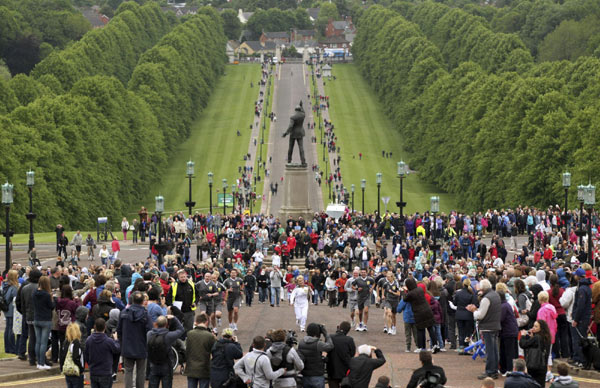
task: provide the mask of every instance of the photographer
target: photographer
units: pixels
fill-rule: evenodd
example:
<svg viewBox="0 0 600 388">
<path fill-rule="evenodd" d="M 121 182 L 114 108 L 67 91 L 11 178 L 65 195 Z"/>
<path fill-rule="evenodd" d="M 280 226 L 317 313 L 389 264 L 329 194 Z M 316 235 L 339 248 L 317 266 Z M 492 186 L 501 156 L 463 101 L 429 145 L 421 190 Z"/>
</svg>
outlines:
<svg viewBox="0 0 600 388">
<path fill-rule="evenodd" d="M 257 336 L 253 340 L 252 346 L 253 350 L 235 363 L 234 368 L 235 373 L 245 384 L 250 385 L 254 388 L 269 388 L 272 381 L 283 375 L 287 369 L 281 368 L 273 372 L 270 361 L 265 351 L 265 338 L 261 336 Z"/>
<path fill-rule="evenodd" d="M 184 333 L 184 328 L 177 318 L 171 315 L 159 316 L 154 324 L 154 328 L 147 333 L 149 377 L 149 388 L 157 388 L 162 380 L 163 387 L 168 386 L 172 386 L 173 372 L 173 366 L 170 361 L 169 354 L 171 348 L 177 339 L 181 337 Z M 170 324 L 174 324 L 175 330 L 169 331 Z"/>
<path fill-rule="evenodd" d="M 296 387 L 297 385 L 295 377 L 303 370 L 304 364 L 296 350 L 293 346 L 296 342 L 295 333 L 291 332 L 289 337 L 285 330 L 279 329 L 272 332 L 271 337 L 273 342 L 266 352 L 270 360 L 273 369 L 277 369 L 282 368 L 286 369 L 286 373 L 282 376 L 273 381 L 272 388 L 279 388 Z"/>
<path fill-rule="evenodd" d="M 324 361 L 321 353 L 331 351 L 334 347 L 331 337 L 327 333 L 325 326 L 315 323 L 310 323 L 307 328 L 307 335 L 303 338 L 298 347 L 298 351 L 305 361 L 303 372 L 302 384 L 304 388 L 324 388 Z M 322 334 L 326 342 L 318 340 Z"/>
<path fill-rule="evenodd" d="M 419 359 L 422 364 L 422 367 L 414 371 L 406 388 L 415 388 L 419 387 L 424 388 L 436 388 L 439 386 L 443 386 L 447 381 L 443 368 L 433 365 L 431 352 L 427 351 L 421 351 L 419 354 Z"/>
<path fill-rule="evenodd" d="M 226 328 L 222 330 L 222 338 L 214 343 L 211 350 L 212 359 L 210 361 L 210 376 L 211 386 L 216 387 L 234 387 L 234 381 L 230 378 L 233 374 L 235 361 L 243 357 L 243 352 L 241 346 L 237 341 L 237 339 L 232 328 Z"/>
<path fill-rule="evenodd" d="M 351 324 L 347 321 L 343 321 L 338 327 L 337 332 L 331 337 L 335 348 L 329 353 L 327 363 L 328 378 L 329 388 L 339 388 L 341 380 L 343 379 L 350 367 L 350 362 L 356 352 L 356 347 L 353 338 L 347 335 L 351 328 Z"/>
<path fill-rule="evenodd" d="M 349 380 L 352 388 L 368 388 L 372 375 L 373 371 L 383 365 L 386 361 L 381 350 L 369 345 L 361 345 L 358 349 L 359 356 L 350 359 L 350 365 Z M 374 353 L 376 358 L 371 358 Z"/>
</svg>

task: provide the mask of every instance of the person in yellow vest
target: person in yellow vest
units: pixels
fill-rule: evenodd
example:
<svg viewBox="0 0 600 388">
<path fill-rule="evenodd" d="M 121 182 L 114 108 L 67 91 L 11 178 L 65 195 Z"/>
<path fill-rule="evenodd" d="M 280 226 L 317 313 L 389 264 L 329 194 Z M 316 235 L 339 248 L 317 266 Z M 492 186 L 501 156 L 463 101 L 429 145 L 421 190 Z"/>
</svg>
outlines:
<svg viewBox="0 0 600 388">
<path fill-rule="evenodd" d="M 169 306 L 174 306 L 181 310 L 184 316 L 183 325 L 185 329 L 186 333 L 193 328 L 195 315 L 197 294 L 196 289 L 192 280 L 188 279 L 188 274 L 183 268 L 177 272 L 177 281 L 172 283 L 166 298 L 166 304 Z"/>
<path fill-rule="evenodd" d="M 426 234 L 426 231 L 423 225 L 424 224 L 420 224 L 416 229 L 416 236 L 423 236 L 423 238 Z"/>
</svg>

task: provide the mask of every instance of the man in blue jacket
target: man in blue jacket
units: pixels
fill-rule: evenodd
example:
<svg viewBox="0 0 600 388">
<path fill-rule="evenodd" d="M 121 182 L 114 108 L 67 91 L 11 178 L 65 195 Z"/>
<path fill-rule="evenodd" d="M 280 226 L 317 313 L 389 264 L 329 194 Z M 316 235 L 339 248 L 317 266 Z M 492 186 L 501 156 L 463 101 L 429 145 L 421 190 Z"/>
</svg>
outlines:
<svg viewBox="0 0 600 388">
<path fill-rule="evenodd" d="M 113 339 L 105 334 L 105 330 L 106 324 L 104 318 L 99 318 L 95 320 L 94 328 L 94 332 L 90 335 L 86 341 L 84 353 L 84 360 L 89 365 L 91 388 L 111 388 L 113 383 L 112 374 L 113 355 L 119 354 L 120 348 L 116 333 L 113 334 Z"/>
<path fill-rule="evenodd" d="M 136 388 L 144 388 L 146 373 L 146 360 L 148 356 L 147 349 L 147 334 L 153 327 L 152 322 L 147 311 L 143 305 L 144 299 L 144 295 L 141 291 L 136 291 L 131 294 L 130 300 L 134 303 L 121 312 L 117 332 L 122 351 L 123 363 L 125 370 L 125 388 L 133 388 L 133 370 L 136 366 Z"/>
<path fill-rule="evenodd" d="M 581 338 L 587 336 L 587 329 L 590 323 L 591 317 L 591 301 L 592 297 L 590 288 L 591 280 L 585 277 L 585 270 L 582 268 L 578 268 L 575 273 L 579 280 L 579 285 L 575 295 L 572 314 L 573 321 L 571 331 L 573 338 Z M 578 366 L 582 366 L 585 361 L 581 346 L 579 341 L 574 341 L 574 349 L 573 360 Z"/>
</svg>

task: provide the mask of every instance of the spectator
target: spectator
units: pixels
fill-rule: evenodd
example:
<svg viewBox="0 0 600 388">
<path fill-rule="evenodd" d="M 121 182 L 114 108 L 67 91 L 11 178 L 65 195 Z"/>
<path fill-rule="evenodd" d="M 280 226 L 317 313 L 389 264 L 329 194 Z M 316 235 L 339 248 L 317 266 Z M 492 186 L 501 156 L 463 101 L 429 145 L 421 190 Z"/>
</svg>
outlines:
<svg viewBox="0 0 600 388">
<path fill-rule="evenodd" d="M 479 321 L 479 329 L 482 334 L 486 349 L 486 362 L 485 373 L 477 377 L 482 380 L 487 377 L 498 378 L 498 335 L 501 328 L 501 303 L 499 295 L 493 290 L 489 279 L 483 279 L 480 283 L 480 287 L 482 294 L 479 309 L 473 303 L 466 308 L 473 313 L 475 319 Z"/>
<path fill-rule="evenodd" d="M 521 338 L 519 342 L 520 347 L 525 350 L 525 358 L 528 372 L 535 381 L 542 387 L 545 385 L 546 374 L 551 345 L 551 333 L 546 322 L 541 320 L 536 320 L 533 325 L 532 329 L 528 332 L 524 330 L 521 331 Z"/>
<path fill-rule="evenodd" d="M 488 377 L 483 380 L 480 388 L 495 388 L 495 383 L 493 379 L 489 377 Z"/>
<path fill-rule="evenodd" d="M 17 345 L 13 329 L 13 318 L 15 307 L 14 299 L 16 298 L 19 286 L 18 275 L 17 270 L 9 270 L 6 276 L 6 280 L 2 281 L 2 294 L 9 308 L 4 313 L 5 318 L 4 343 L 5 353 L 17 354 Z"/>
<path fill-rule="evenodd" d="M 211 374 L 210 366 L 211 366 L 210 356 L 212 347 L 215 342 L 215 337 L 208 328 L 208 316 L 203 312 L 196 316 L 194 329 L 187 333 L 186 344 L 186 362 L 184 375 L 187 376 L 188 388 L 207 388 L 210 382 Z"/>
<path fill-rule="evenodd" d="M 146 364 L 146 360 L 148 356 L 147 347 L 147 332 L 152 330 L 152 322 L 146 310 L 143 305 L 144 299 L 144 294 L 139 291 L 135 291 L 131 295 L 132 304 L 121 312 L 117 331 L 122 350 L 123 364 L 125 371 L 125 388 L 133 388 L 133 374 L 134 366 L 136 369 L 136 388 L 144 388 Z"/>
<path fill-rule="evenodd" d="M 543 291 L 538 294 L 538 300 L 541 306 L 537 314 L 537 319 L 545 321 L 548 325 L 550 331 L 552 344 L 554 345 L 557 331 L 557 318 L 558 316 L 555 307 L 549 303 L 549 295 L 547 291 Z M 546 378 L 547 382 L 551 380 L 553 376 L 551 372 L 552 359 L 553 358 L 549 357 L 548 364 L 548 370 Z"/>
<path fill-rule="evenodd" d="M 443 368 L 433 365 L 432 354 L 428 351 L 420 351 L 419 355 L 419 359 L 422 365 L 422 367 L 415 370 L 412 375 L 410 380 L 406 388 L 415 388 L 419 387 L 422 381 L 425 377 L 430 376 L 437 375 L 438 379 L 438 384 L 444 385 L 447 381 Z"/>
<path fill-rule="evenodd" d="M 234 368 L 235 374 L 240 377 L 245 384 L 252 384 L 252 388 L 269 388 L 273 380 L 277 379 L 287 371 L 283 367 L 273 372 L 270 361 L 265 351 L 265 337 L 258 336 L 253 339 L 253 350 L 235 363 Z M 305 384 L 304 387 L 309 388 Z"/>
<path fill-rule="evenodd" d="M 222 332 L 221 338 L 214 343 L 211 350 L 212 358 L 210 365 L 210 381 L 212 387 L 228 386 L 224 383 L 234 374 L 234 362 L 243 357 L 243 352 L 241 346 L 237 341 L 237 339 L 232 328 L 225 328 Z M 231 381 L 229 385 L 231 387 Z"/>
<path fill-rule="evenodd" d="M 386 376 L 380 376 L 377 381 L 375 388 L 391 388 L 390 383 L 390 378 Z"/>
<path fill-rule="evenodd" d="M 411 338 L 415 345 L 415 349 L 418 349 L 417 340 L 417 329 L 413 313 L 411 304 L 401 299 L 398 305 L 397 310 L 398 313 L 402 312 L 403 314 L 404 327 L 406 348 L 405 352 L 411 352 Z"/>
<path fill-rule="evenodd" d="M 356 352 L 356 348 L 354 340 L 348 334 L 351 328 L 351 323 L 344 321 L 339 325 L 335 335 L 331 336 L 333 346 L 333 350 L 329 352 L 327 365 L 328 377 L 328 384 L 330 388 L 339 388 L 341 380 L 345 377 L 350 367 L 350 361 Z"/>
<path fill-rule="evenodd" d="M 65 335 L 67 327 L 76 320 L 76 311 L 79 306 L 79 301 L 75 301 L 73 298 L 73 291 L 70 285 L 66 284 L 61 287 L 61 297 L 56 302 L 56 312 L 58 319 L 58 326 L 59 340 L 61 347 L 65 339 Z"/>
<path fill-rule="evenodd" d="M 66 339 L 62 344 L 60 354 L 60 369 L 65 376 L 67 388 L 83 388 L 84 384 L 83 373 L 85 364 L 83 360 L 83 354 L 81 340 L 81 332 L 78 324 L 74 323 L 70 323 L 66 329 Z M 68 357 L 72 357 L 70 361 L 77 367 L 77 374 L 72 374 L 62 369 Z"/>
<path fill-rule="evenodd" d="M 184 334 L 184 328 L 178 319 L 170 314 L 166 316 L 159 316 L 154 324 L 154 328 L 147 334 L 149 378 L 149 388 L 158 388 L 162 381 L 162 388 L 169 388 L 172 386 L 173 372 L 174 365 L 172 365 L 169 356 L 172 347 L 176 340 Z M 170 330 L 171 326 L 175 330 Z"/>
<path fill-rule="evenodd" d="M 302 384 L 304 388 L 324 388 L 324 365 L 322 355 L 323 352 L 330 352 L 334 346 L 331 338 L 327 333 L 325 326 L 314 323 L 310 323 L 307 328 L 307 335 L 299 342 L 298 350 L 305 361 L 304 369 L 302 373 L 303 375 Z M 322 334 L 326 341 L 318 340 Z"/>
<path fill-rule="evenodd" d="M 283 276 L 279 268 L 275 265 L 269 275 L 271 287 L 271 307 L 274 307 L 275 303 L 279 307 L 281 291 Z"/>
<path fill-rule="evenodd" d="M 517 341 L 519 331 L 513 308 L 506 299 L 506 294 L 503 292 L 499 292 L 501 303 L 501 320 L 500 343 L 500 373 L 504 376 L 506 376 L 513 370 L 512 361 L 518 357 L 518 345 Z"/>
<path fill-rule="evenodd" d="M 160 315 L 164 316 L 167 315 L 167 309 L 164 305 L 164 296 L 160 296 L 159 289 L 153 287 L 148 290 L 148 301 L 147 308 L 150 319 L 154 324 Z"/>
<path fill-rule="evenodd" d="M 405 292 L 404 301 L 410 303 L 412 308 L 413 313 L 417 328 L 417 345 L 418 349 L 422 350 L 426 348 L 425 333 L 426 328 L 429 332 L 430 338 L 434 339 L 435 335 L 433 330 L 433 326 L 435 323 L 433 313 L 426 298 L 424 290 L 419 287 L 418 288 L 415 279 L 409 278 L 405 280 Z"/>
<path fill-rule="evenodd" d="M 567 364 L 560 361 L 557 365 L 557 371 L 559 375 L 555 377 L 549 388 L 578 388 L 579 386 L 578 382 L 573 380 L 573 379 L 569 374 L 569 368 Z"/>
<path fill-rule="evenodd" d="M 113 338 L 108 337 L 105 333 L 105 323 L 104 319 L 100 318 L 94 322 L 94 332 L 87 338 L 84 353 L 84 359 L 89 367 L 91 388 L 111 388 L 113 383 L 112 372 L 113 355 L 119 354 L 120 350 L 119 342 L 117 342 L 117 334 L 113 333 Z M 145 378 L 142 374 L 142 384 Z"/>
<path fill-rule="evenodd" d="M 591 283 L 590 279 L 585 277 L 586 276 L 584 268 L 578 268 L 575 272 L 575 276 L 578 280 L 578 286 L 573 303 L 572 318 L 573 319 L 571 333 L 573 340 L 574 349 L 573 350 L 573 360 L 577 366 L 582 366 L 585 361 L 580 342 L 578 339 L 586 336 L 591 317 L 591 303 L 592 295 L 590 287 Z"/>
<path fill-rule="evenodd" d="M 295 349 L 290 344 L 286 343 L 287 335 L 283 329 L 277 329 L 271 334 L 272 344 L 266 352 L 270 359 L 272 368 L 283 368 L 287 371 L 280 377 L 273 381 L 272 388 L 295 388 L 297 385 L 295 377 L 304 369 L 304 363 Z"/>
<path fill-rule="evenodd" d="M 36 267 L 29 272 L 29 277 L 27 283 L 20 288 L 17 294 L 16 304 L 17 310 L 21 313 L 26 324 L 27 332 L 21 333 L 19 349 L 20 355 L 24 355 L 27 339 L 29 339 L 29 343 L 27 345 L 27 352 L 30 366 L 36 365 L 36 342 L 34 322 L 34 305 L 32 297 L 33 293 L 38 289 L 38 282 L 42 274 Z M 24 356 L 19 358 L 24 360 Z M 22 327 L 25 331 L 25 326 Z"/>
<path fill-rule="evenodd" d="M 381 350 L 369 345 L 361 345 L 358 349 L 358 356 L 351 359 L 348 377 L 351 385 L 354 388 L 368 388 L 372 375 L 373 371 L 383 365 L 386 361 Z M 373 354 L 375 354 L 376 358 L 372 358 Z"/>
<path fill-rule="evenodd" d="M 504 384 L 504 388 L 540 388 L 539 384 L 528 374 L 526 372 L 526 364 L 525 360 L 521 359 L 515 359 L 513 362 L 513 372 L 509 373 L 506 379 Z"/>
<path fill-rule="evenodd" d="M 48 339 L 52 325 L 52 312 L 55 306 L 51 293 L 50 279 L 46 276 L 42 276 L 39 280 L 38 289 L 33 293 L 32 297 L 34 308 L 34 321 L 36 344 L 37 369 L 50 369 L 50 365 L 45 356 L 48 344 Z"/>
<path fill-rule="evenodd" d="M 475 295 L 471 286 L 471 282 L 469 278 L 465 278 L 461 283 L 457 283 L 459 287 L 458 291 L 454 294 L 454 305 L 456 305 L 456 312 L 455 317 L 458 329 L 458 342 L 459 354 L 463 353 L 465 347 L 469 345 L 467 339 L 470 338 L 474 330 L 474 324 L 473 313 L 465 308 L 470 305 L 477 305 L 478 303 L 477 296 Z"/>
</svg>

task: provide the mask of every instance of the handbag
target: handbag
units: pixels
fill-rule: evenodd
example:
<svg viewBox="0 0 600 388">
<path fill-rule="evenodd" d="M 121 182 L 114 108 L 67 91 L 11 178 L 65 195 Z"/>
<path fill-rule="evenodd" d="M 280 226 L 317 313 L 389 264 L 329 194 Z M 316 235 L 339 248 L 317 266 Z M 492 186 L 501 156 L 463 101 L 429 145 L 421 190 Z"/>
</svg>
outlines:
<svg viewBox="0 0 600 388">
<path fill-rule="evenodd" d="M 63 365 L 63 369 L 62 371 L 65 376 L 79 376 L 80 372 L 79 368 L 74 362 L 72 355 L 72 350 L 71 350 L 73 345 L 71 344 L 68 351 Z"/>
<path fill-rule="evenodd" d="M 16 309 L 18 308 L 14 308 L 13 311 L 13 333 L 16 335 L 21 335 L 22 333 L 23 326 L 22 322 L 22 314 Z M 17 306 L 16 305 L 15 303 L 16 299 L 16 296 L 13 300 L 13 305 Z"/>
</svg>

